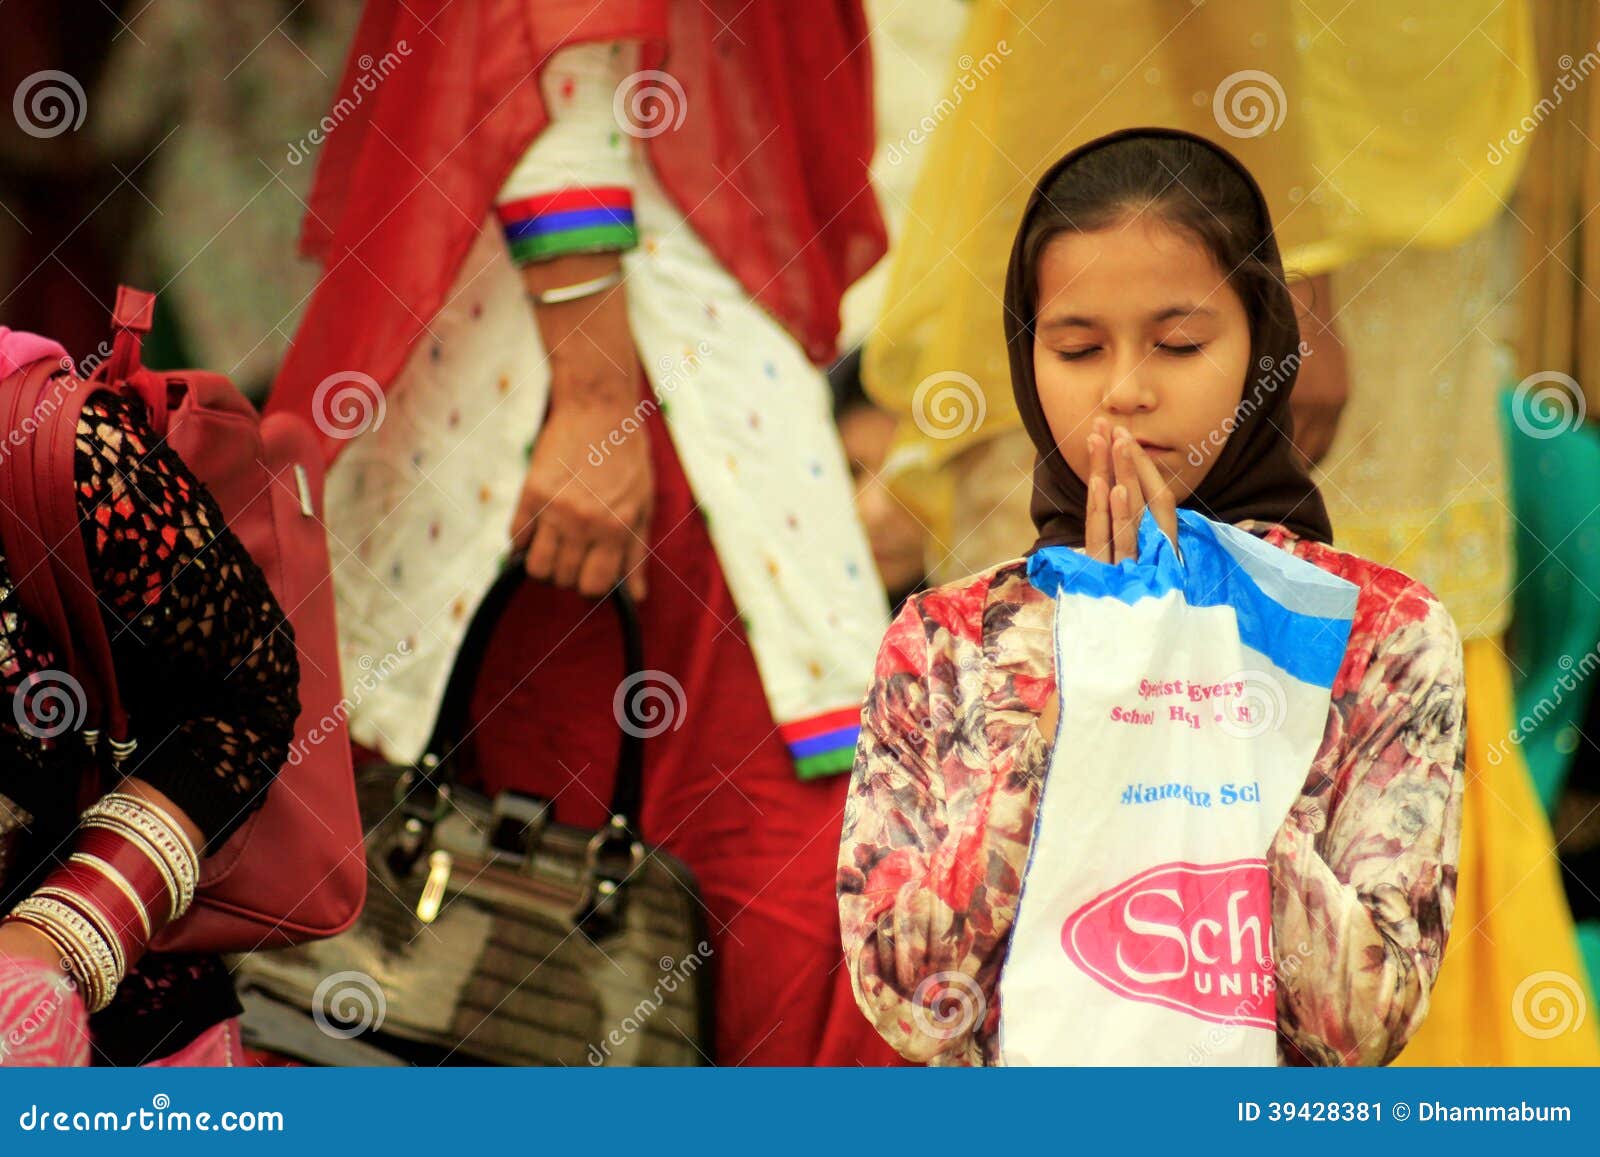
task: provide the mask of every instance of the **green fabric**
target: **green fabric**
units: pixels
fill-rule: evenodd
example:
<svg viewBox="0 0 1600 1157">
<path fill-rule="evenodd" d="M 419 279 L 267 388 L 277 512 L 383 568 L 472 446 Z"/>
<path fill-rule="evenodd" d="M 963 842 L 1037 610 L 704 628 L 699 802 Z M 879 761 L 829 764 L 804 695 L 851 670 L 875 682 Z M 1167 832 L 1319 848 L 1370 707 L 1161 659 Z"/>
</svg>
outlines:
<svg viewBox="0 0 1600 1157">
<path fill-rule="evenodd" d="M 1540 421 L 1524 400 L 1519 417 L 1513 391 L 1501 394 L 1515 532 L 1516 583 L 1509 653 L 1513 665 L 1517 724 L 1523 753 L 1542 804 L 1551 815 L 1564 789 L 1588 695 L 1594 693 L 1595 649 L 1600 639 L 1600 442 L 1600 432 L 1588 424 L 1547 437 L 1535 436 L 1550 423 Z"/>
<path fill-rule="evenodd" d="M 510 252 L 514 261 L 519 264 L 577 253 L 626 250 L 637 246 L 638 238 L 636 226 L 614 224 L 597 226 L 523 238 L 510 243 Z"/>
<path fill-rule="evenodd" d="M 1588 975 L 1591 980 L 1591 991 L 1593 991 L 1592 983 L 1595 978 L 1600 978 L 1600 921 L 1587 920 L 1578 924 L 1577 929 L 1579 945 Z"/>
<path fill-rule="evenodd" d="M 814 779 L 850 770 L 854 762 L 854 747 L 850 746 L 819 753 L 796 760 L 797 775 L 803 780 Z"/>
</svg>

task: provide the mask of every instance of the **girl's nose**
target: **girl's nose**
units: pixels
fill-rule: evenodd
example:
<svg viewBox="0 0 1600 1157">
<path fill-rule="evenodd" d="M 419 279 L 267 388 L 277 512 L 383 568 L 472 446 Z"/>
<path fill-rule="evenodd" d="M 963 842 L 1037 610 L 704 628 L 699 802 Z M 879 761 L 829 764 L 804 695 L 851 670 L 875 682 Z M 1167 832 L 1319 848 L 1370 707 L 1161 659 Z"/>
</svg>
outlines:
<svg viewBox="0 0 1600 1157">
<path fill-rule="evenodd" d="M 1146 412 L 1154 408 L 1157 398 L 1149 377 L 1151 372 L 1146 359 L 1136 351 L 1131 352 L 1115 359 L 1111 369 L 1111 379 L 1103 397 L 1104 407 L 1112 414 Z"/>
</svg>

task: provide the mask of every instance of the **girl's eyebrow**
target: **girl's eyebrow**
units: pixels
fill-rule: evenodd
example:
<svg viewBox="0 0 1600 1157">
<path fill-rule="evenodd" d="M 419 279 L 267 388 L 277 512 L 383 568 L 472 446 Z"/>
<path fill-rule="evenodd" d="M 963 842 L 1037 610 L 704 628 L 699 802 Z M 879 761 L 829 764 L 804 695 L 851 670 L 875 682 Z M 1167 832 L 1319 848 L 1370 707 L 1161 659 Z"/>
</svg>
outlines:
<svg viewBox="0 0 1600 1157">
<path fill-rule="evenodd" d="M 1216 316 L 1216 310 L 1206 306 L 1195 304 L 1178 304 L 1167 308 L 1153 315 L 1152 320 L 1158 323 L 1176 318 L 1208 318 Z"/>
<path fill-rule="evenodd" d="M 1151 316 L 1152 322 L 1159 323 L 1178 318 L 1213 318 L 1218 312 L 1213 308 L 1197 304 L 1179 303 L 1163 309 Z M 1099 324 L 1097 319 L 1081 315 L 1058 315 L 1039 322 L 1039 330 L 1048 330 L 1070 328 L 1092 328 Z"/>
</svg>

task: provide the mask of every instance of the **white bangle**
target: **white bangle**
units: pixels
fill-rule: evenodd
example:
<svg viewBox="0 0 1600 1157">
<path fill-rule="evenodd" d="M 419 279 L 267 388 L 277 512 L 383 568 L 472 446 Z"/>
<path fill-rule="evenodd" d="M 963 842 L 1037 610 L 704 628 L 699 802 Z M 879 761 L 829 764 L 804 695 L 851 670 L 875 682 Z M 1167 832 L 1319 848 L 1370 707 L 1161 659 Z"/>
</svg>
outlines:
<svg viewBox="0 0 1600 1157">
<path fill-rule="evenodd" d="M 529 292 L 528 297 L 537 305 L 550 305 L 570 302 L 600 293 L 621 283 L 624 277 L 619 269 L 595 278 L 572 284 L 553 288 L 539 292 Z"/>
</svg>

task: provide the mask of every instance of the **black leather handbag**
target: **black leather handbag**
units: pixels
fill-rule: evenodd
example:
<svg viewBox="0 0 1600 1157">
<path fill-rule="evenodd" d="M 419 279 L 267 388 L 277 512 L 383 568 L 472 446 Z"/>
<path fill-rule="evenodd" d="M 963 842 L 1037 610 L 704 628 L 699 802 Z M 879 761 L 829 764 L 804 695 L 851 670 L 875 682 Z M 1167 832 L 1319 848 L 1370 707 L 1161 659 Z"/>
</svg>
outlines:
<svg viewBox="0 0 1600 1157">
<path fill-rule="evenodd" d="M 645 730 L 628 696 L 619 697 L 622 736 L 609 824 L 597 831 L 552 822 L 550 800 L 506 791 L 492 799 L 461 787 L 469 700 L 490 636 L 523 579 L 519 565 L 499 577 L 477 610 L 451 675 L 433 736 L 417 765 L 372 765 L 357 773 L 370 881 L 366 909 L 352 930 L 325 941 L 242 956 L 236 961 L 248 1042 L 317 1063 L 370 1064 L 385 1054 L 407 1064 L 696 1065 L 712 1063 L 711 958 L 696 881 L 684 863 L 638 837 Z M 632 602 L 620 586 L 608 597 L 619 617 L 628 674 L 642 673 L 641 635 Z M 284 1032 L 284 1005 L 299 1011 L 298 1025 Z M 307 1011 L 321 1032 L 305 1032 Z"/>
</svg>

